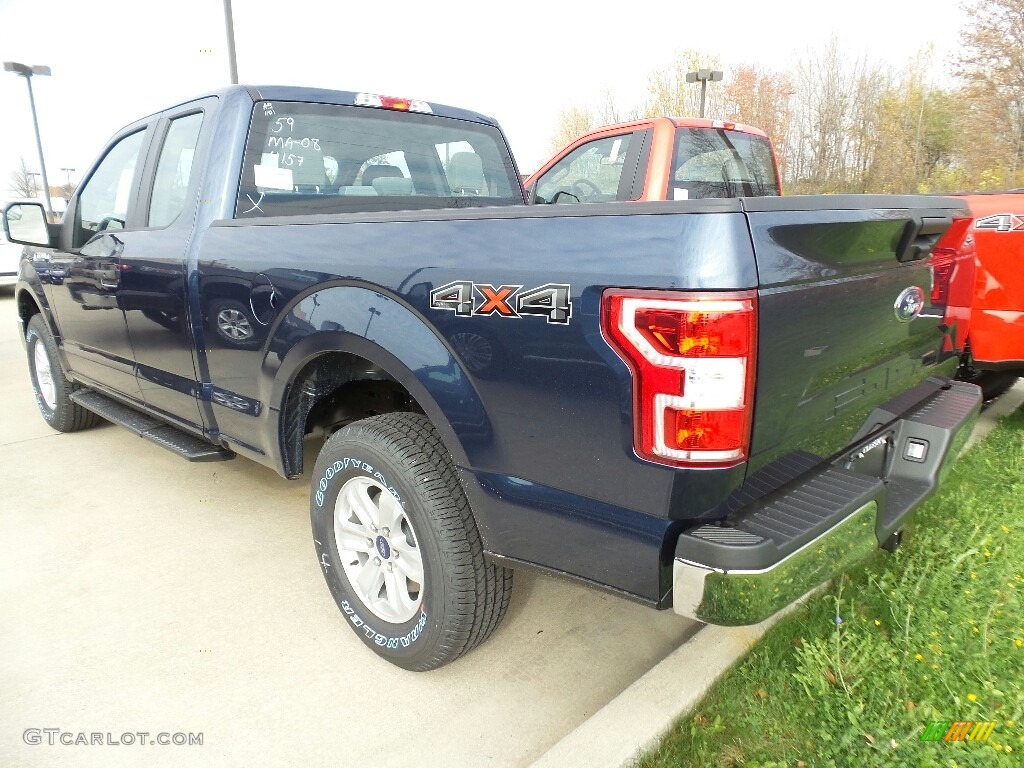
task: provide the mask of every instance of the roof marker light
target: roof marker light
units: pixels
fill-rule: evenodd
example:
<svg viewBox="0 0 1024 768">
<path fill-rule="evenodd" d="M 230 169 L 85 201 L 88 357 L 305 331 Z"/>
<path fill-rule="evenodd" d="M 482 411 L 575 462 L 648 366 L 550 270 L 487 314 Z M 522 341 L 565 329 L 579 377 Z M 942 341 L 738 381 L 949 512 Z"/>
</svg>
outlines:
<svg viewBox="0 0 1024 768">
<path fill-rule="evenodd" d="M 400 111 L 405 111 L 432 114 L 432 109 L 426 101 L 364 93 L 358 93 L 355 99 L 355 104 L 359 106 L 383 108 Z"/>
</svg>

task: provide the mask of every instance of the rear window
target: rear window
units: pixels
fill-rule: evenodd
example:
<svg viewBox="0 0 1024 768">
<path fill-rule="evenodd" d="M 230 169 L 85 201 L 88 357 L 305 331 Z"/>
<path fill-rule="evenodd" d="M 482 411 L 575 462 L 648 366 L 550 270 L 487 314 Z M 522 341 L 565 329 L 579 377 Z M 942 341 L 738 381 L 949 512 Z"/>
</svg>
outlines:
<svg viewBox="0 0 1024 768">
<path fill-rule="evenodd" d="M 766 138 L 741 132 L 722 129 L 680 128 L 677 133 L 673 170 L 669 192 L 669 199 L 715 198 L 749 196 L 776 196 L 780 194 L 770 143 Z"/>
<path fill-rule="evenodd" d="M 521 189 L 502 136 L 495 128 L 469 121 L 404 111 L 310 103 L 262 101 L 254 106 L 236 207 L 236 218 L 266 216 L 522 204 Z"/>
</svg>

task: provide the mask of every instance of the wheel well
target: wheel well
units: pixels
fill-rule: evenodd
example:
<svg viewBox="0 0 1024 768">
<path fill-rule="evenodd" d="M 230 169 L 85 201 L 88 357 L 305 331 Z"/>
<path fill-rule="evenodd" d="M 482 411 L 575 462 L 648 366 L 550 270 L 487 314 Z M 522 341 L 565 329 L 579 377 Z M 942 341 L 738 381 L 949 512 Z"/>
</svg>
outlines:
<svg viewBox="0 0 1024 768">
<path fill-rule="evenodd" d="M 17 311 L 22 323 L 22 330 L 24 332 L 31 317 L 41 311 L 34 298 L 28 290 L 23 290 L 18 293 L 16 298 L 17 304 Z"/>
<path fill-rule="evenodd" d="M 306 363 L 289 385 L 282 408 L 281 423 L 282 455 L 285 473 L 289 477 L 296 477 L 303 472 L 303 442 L 306 437 L 321 437 L 325 440 L 348 423 L 379 414 L 395 412 L 424 412 L 413 396 L 397 381 L 378 366 L 366 359 L 350 353 L 334 352 L 320 355 Z"/>
</svg>

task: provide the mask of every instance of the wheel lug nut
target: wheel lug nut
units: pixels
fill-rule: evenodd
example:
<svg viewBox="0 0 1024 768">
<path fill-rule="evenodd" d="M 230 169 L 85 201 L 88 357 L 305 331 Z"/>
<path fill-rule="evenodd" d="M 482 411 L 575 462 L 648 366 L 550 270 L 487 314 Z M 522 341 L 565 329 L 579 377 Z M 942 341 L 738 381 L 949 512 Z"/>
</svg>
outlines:
<svg viewBox="0 0 1024 768">
<path fill-rule="evenodd" d="M 369 539 L 366 539 L 367 546 L 372 547 L 374 546 L 374 542 L 373 540 L 368 538 Z"/>
<path fill-rule="evenodd" d="M 398 559 L 400 554 L 398 550 L 393 548 L 392 553 L 392 558 L 394 559 Z"/>
<path fill-rule="evenodd" d="M 381 531 L 382 535 L 387 536 L 390 534 L 389 528 L 386 527 L 381 529 Z"/>
<path fill-rule="evenodd" d="M 372 532 L 376 533 L 378 532 L 378 528 L 374 525 L 372 523 L 370 527 Z"/>
<path fill-rule="evenodd" d="M 374 560 L 374 564 L 380 567 L 381 561 L 379 557 L 375 557 Z"/>
<path fill-rule="evenodd" d="M 387 566 L 387 570 L 388 572 L 392 572 L 393 570 L 393 566 L 390 562 Z"/>
</svg>

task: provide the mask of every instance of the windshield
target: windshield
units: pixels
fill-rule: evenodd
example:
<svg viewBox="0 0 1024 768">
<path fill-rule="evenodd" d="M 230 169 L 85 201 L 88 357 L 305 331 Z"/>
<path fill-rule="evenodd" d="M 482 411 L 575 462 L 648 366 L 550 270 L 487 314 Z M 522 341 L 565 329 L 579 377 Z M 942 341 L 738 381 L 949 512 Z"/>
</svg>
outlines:
<svg viewBox="0 0 1024 768">
<path fill-rule="evenodd" d="M 725 129 L 679 128 L 677 134 L 669 199 L 684 199 L 753 196 L 776 196 L 780 194 L 770 142 L 764 137 Z"/>
<path fill-rule="evenodd" d="M 496 128 L 477 122 L 402 111 L 311 103 L 261 101 L 254 106 L 236 207 L 236 217 L 503 205 L 524 202 L 507 146 Z"/>
</svg>

